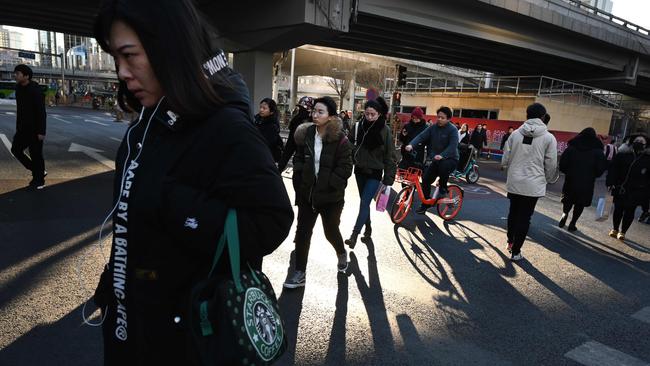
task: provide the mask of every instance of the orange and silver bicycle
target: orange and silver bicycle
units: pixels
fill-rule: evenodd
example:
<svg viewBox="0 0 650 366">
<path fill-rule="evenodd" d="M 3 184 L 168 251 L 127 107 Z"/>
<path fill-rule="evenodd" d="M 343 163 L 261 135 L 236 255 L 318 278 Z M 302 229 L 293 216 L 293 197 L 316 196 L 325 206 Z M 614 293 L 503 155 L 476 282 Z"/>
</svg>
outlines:
<svg viewBox="0 0 650 366">
<path fill-rule="evenodd" d="M 396 177 L 396 181 L 402 183 L 404 187 L 397 195 L 392 205 L 390 213 L 391 219 L 395 224 L 401 223 L 408 215 L 413 203 L 413 197 L 416 190 L 422 203 L 431 206 L 437 206 L 437 211 L 440 217 L 445 220 L 450 220 L 456 217 L 462 207 L 464 192 L 460 186 L 453 184 L 448 184 L 448 193 L 445 197 L 437 198 L 425 199 L 420 181 L 422 174 L 422 170 L 415 168 L 409 168 L 407 169 L 398 169 Z"/>
</svg>

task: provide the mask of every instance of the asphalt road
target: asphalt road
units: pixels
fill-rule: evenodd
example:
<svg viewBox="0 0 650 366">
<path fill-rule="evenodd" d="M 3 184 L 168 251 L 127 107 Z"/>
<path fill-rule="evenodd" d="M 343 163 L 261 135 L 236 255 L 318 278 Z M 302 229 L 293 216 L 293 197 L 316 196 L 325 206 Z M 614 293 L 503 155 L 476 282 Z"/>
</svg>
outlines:
<svg viewBox="0 0 650 366">
<path fill-rule="evenodd" d="M 559 198 L 560 182 L 551 187 L 547 197 L 539 201 L 527 242 L 522 251 L 526 260 L 513 265 L 505 249 L 505 218 L 508 210 L 503 174 L 494 162 L 481 162 L 482 177 L 478 185 L 465 185 L 465 204 L 457 219 L 446 223 L 434 215 L 411 215 L 400 227 L 392 225 L 386 213 L 373 212 L 373 243 L 359 243 L 351 254 L 348 275 L 337 275 L 335 253 L 325 239 L 319 223 L 315 228 L 304 290 L 282 290 L 282 284 L 290 269 L 293 246 L 293 231 L 278 250 L 265 259 L 264 269 L 277 292 L 291 344 L 280 365 L 649 365 L 650 350 L 650 226 L 634 222 L 625 243 L 606 236 L 611 224 L 594 221 L 594 206 L 586 210 L 575 234 L 555 226 L 561 213 Z M 108 252 L 108 240 L 99 248 L 98 233 L 110 206 L 112 171 L 110 165 L 126 126 L 103 113 L 79 109 L 49 108 L 46 146 L 47 187 L 40 192 L 24 189 L 31 176 L 10 154 L 0 143 L 0 360 L 0 365 L 101 365 L 102 351 L 100 329 L 82 324 L 82 305 L 91 295 Z M 353 177 L 349 183 L 341 227 L 344 238 L 350 234 L 357 213 L 358 196 Z M 15 119 L 9 106 L 0 108 L 0 135 L 12 139 Z M 291 197 L 290 171 L 286 172 L 285 183 Z M 86 311 L 95 323 L 97 314 L 90 306 Z M 597 196 L 604 191 L 599 183 Z"/>
</svg>

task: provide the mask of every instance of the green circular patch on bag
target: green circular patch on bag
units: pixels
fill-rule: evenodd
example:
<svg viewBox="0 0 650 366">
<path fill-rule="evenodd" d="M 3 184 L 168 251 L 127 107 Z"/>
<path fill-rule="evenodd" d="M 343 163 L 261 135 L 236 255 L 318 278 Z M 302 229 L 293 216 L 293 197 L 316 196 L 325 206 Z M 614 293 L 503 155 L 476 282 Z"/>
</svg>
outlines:
<svg viewBox="0 0 650 366">
<path fill-rule="evenodd" d="M 244 322 L 249 339 L 262 360 L 267 361 L 272 360 L 280 349 L 282 345 L 284 337 L 284 331 L 282 323 L 274 305 L 263 291 L 258 288 L 252 287 L 246 290 L 244 301 Z"/>
</svg>

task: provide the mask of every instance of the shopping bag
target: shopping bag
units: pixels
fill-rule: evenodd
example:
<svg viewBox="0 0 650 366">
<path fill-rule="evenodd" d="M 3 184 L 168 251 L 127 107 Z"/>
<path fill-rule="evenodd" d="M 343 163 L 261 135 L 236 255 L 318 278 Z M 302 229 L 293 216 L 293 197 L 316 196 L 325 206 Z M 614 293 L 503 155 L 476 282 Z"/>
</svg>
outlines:
<svg viewBox="0 0 650 366">
<path fill-rule="evenodd" d="M 613 208 L 613 196 L 608 194 L 603 197 L 599 198 L 596 210 L 596 221 L 605 221 L 608 219 L 611 212 Z"/>
<path fill-rule="evenodd" d="M 378 191 L 376 198 L 376 210 L 380 212 L 384 212 L 386 208 L 390 195 L 391 187 L 389 186 L 381 185 Z"/>
</svg>

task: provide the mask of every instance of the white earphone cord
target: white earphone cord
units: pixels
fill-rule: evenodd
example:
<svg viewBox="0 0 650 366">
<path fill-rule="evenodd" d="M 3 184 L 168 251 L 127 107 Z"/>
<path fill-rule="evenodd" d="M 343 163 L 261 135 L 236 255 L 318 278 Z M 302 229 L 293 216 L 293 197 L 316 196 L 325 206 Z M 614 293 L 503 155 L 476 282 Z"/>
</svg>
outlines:
<svg viewBox="0 0 650 366">
<path fill-rule="evenodd" d="M 126 137 L 127 147 L 127 154 L 124 163 L 120 185 L 120 192 L 114 205 L 100 226 L 98 242 L 98 249 L 104 261 L 104 268 L 108 265 L 109 259 L 107 259 L 104 253 L 102 233 L 107 222 L 112 216 L 119 204 L 123 191 L 126 174 L 129 158 L 131 154 L 130 137 L 131 132 L 141 123 L 144 113 L 146 107 L 143 107 L 137 122 L 133 126 L 129 127 Z M 81 271 L 81 267 L 86 261 L 87 252 L 84 252 L 77 262 L 77 272 L 79 285 L 83 292 L 85 300 L 82 309 L 81 308 L 83 323 L 89 326 L 98 327 L 102 325 L 107 315 L 107 308 L 104 309 L 104 313 L 101 320 L 97 323 L 91 323 L 86 316 L 85 310 L 89 299 L 88 290 L 84 284 Z M 139 151 L 133 160 L 136 162 L 144 149 L 145 141 L 151 122 L 161 103 L 165 97 L 163 96 L 158 102 L 148 121 L 140 144 L 141 144 Z"/>
</svg>

